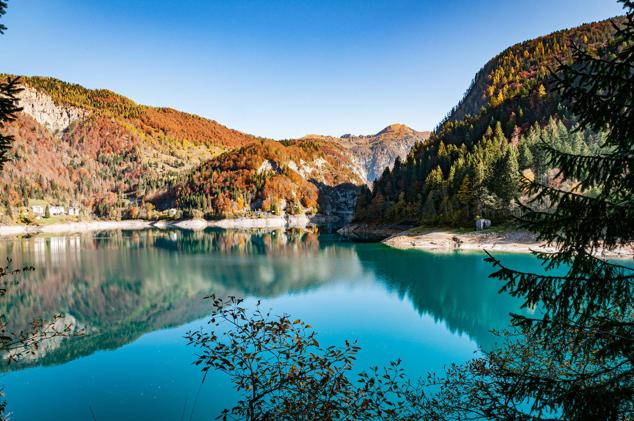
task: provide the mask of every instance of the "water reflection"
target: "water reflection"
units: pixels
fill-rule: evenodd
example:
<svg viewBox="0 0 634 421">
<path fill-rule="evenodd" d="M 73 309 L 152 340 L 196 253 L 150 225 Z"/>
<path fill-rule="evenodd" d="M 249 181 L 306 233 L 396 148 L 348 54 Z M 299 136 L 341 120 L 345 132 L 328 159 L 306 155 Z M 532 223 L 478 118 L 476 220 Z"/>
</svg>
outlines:
<svg viewBox="0 0 634 421">
<path fill-rule="evenodd" d="M 8 315 L 11 330 L 24 328 L 33 316 L 49 317 L 62 311 L 88 333 L 84 337 L 65 339 L 45 348 L 38 358 L 23 362 L 21 366 L 37 364 L 47 365 L 63 363 L 102 349 L 113 349 L 130 342 L 147 332 L 182 324 L 205 316 L 209 310 L 202 297 L 210 293 L 269 298 L 309 290 L 328 284 L 360 284 L 377 281 L 412 303 L 421 314 L 431 314 L 436 321 L 444 321 L 453 332 L 465 333 L 486 347 L 492 339 L 488 329 L 505 326 L 509 311 L 517 310 L 517 303 L 497 294 L 497 283 L 486 278 L 490 270 L 479 255 L 435 255 L 418 252 L 394 250 L 378 244 L 354 244 L 342 241 L 334 236 L 302 231 L 287 232 L 281 231 L 253 233 L 213 231 L 195 232 L 150 230 L 146 231 L 118 231 L 57 237 L 5 240 L 0 243 L 0 258 L 11 257 L 16 265 L 33 264 L 37 268 L 2 305 L 2 313 Z M 21 368 L 12 364 L 8 369 Z"/>
<path fill-rule="evenodd" d="M 482 253 L 441 254 L 423 253 L 419 251 L 397 251 L 381 247 L 361 248 L 356 250 L 364 268 L 371 270 L 390 288 L 397 291 L 399 295 L 411 301 L 420 314 L 430 314 L 436 321 L 444 322 L 453 333 L 466 333 L 481 346 L 490 347 L 496 338 L 489 332 L 493 328 L 502 328 L 507 326 L 510 312 L 519 313 L 519 302 L 506 294 L 502 295 L 498 294 L 500 283 L 487 277 L 492 271 L 491 266 L 484 261 Z M 536 262 L 528 255 L 507 255 L 503 259 L 514 267 L 523 268 L 536 266 Z"/>
</svg>

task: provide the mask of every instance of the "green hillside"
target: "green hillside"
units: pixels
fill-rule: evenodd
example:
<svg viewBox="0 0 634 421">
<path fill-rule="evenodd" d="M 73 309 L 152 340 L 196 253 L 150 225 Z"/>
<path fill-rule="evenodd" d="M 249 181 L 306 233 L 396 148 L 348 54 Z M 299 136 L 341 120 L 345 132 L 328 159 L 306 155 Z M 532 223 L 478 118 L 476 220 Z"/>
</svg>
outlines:
<svg viewBox="0 0 634 421">
<path fill-rule="evenodd" d="M 516 205 L 513 199 L 519 190 L 520 170 L 527 178 L 535 178 L 545 183 L 559 183 L 554 170 L 549 168 L 544 151 L 541 147 L 544 143 L 562 150 L 578 153 L 595 151 L 601 134 L 574 131 L 576 120 L 561 102 L 557 92 L 551 89 L 553 78 L 548 68 L 556 68 L 558 62 L 570 62 L 575 46 L 606 56 L 610 55 L 615 29 L 611 21 L 602 21 L 555 33 L 512 46 L 488 62 L 477 74 L 463 99 L 436 128 L 429 141 L 417 145 L 403 162 L 397 162 L 392 171 L 386 170 L 370 190 L 363 191 L 357 203 L 355 217 L 358 222 L 385 223 L 471 225 L 475 217 L 486 217 L 502 223 L 515 211 Z M 618 25 L 624 18 L 615 18 L 613 23 Z"/>
</svg>

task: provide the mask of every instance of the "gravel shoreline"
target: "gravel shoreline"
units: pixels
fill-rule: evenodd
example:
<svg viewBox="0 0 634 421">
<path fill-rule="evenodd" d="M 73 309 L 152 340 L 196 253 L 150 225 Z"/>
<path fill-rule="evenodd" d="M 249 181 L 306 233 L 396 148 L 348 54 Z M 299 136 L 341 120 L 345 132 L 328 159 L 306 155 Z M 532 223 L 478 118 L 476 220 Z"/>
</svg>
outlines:
<svg viewBox="0 0 634 421">
<path fill-rule="evenodd" d="M 525 231 L 477 231 L 465 233 L 458 233 L 447 230 L 431 230 L 427 232 L 419 233 L 414 230 L 410 230 L 393 235 L 382 241 L 386 245 L 401 249 L 416 249 L 440 252 L 465 251 L 477 251 L 481 250 L 516 253 L 529 253 L 534 251 L 553 252 L 557 250 L 553 247 L 548 247 L 537 241 L 535 234 Z M 599 253 L 600 257 L 608 258 L 629 259 L 634 258 L 634 245 L 607 252 Z"/>
<path fill-rule="evenodd" d="M 72 222 L 58 223 L 47 225 L 0 225 L 0 236 L 25 235 L 31 235 L 47 233 L 67 233 L 123 229 L 130 230 L 143 229 L 152 227 L 153 221 L 135 220 L 123 220 L 121 221 L 94 221 Z"/>
<path fill-rule="evenodd" d="M 311 225 L 322 225 L 335 224 L 340 220 L 336 217 L 331 217 L 320 215 L 308 216 L 304 215 L 290 216 L 269 216 L 258 218 L 246 218 L 226 219 L 214 221 L 209 221 L 202 219 L 195 219 L 176 221 L 156 221 L 136 220 L 68 222 L 45 225 L 0 225 L 0 236 L 10 236 L 64 233 L 70 233 L 121 229 L 126 230 L 136 230 L 152 228 L 174 228 L 197 231 L 210 227 L 243 230 L 267 228 L 271 229 L 304 228 Z"/>
</svg>

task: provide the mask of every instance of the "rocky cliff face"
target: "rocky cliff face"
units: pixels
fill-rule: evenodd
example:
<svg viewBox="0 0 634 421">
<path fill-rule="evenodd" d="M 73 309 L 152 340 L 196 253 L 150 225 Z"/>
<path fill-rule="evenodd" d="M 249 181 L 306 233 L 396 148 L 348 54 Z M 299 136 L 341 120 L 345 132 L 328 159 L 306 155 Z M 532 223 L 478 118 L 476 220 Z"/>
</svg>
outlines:
<svg viewBox="0 0 634 421">
<path fill-rule="evenodd" d="M 375 135 L 365 136 L 356 136 L 346 135 L 342 137 L 358 161 L 365 170 L 367 183 L 370 183 L 380 177 L 387 166 L 391 169 L 397 157 L 403 161 L 411 149 L 417 142 L 423 142 L 429 138 L 431 132 L 421 132 L 414 130 L 407 126 L 400 124 L 394 124 L 387 127 Z"/>
<path fill-rule="evenodd" d="M 20 101 L 20 106 L 23 107 L 23 112 L 31 116 L 40 124 L 55 134 L 66 130 L 72 123 L 83 118 L 88 114 L 86 111 L 76 107 L 65 105 L 56 105 L 50 96 L 35 89 L 27 86 L 19 95 Z"/>
<path fill-rule="evenodd" d="M 353 135 L 347 134 L 340 137 L 332 137 L 313 135 L 308 135 L 304 139 L 316 139 L 329 141 L 336 144 L 349 154 L 354 170 L 368 185 L 381 176 L 385 168 L 391 168 L 398 157 L 403 161 L 411 149 L 417 142 L 424 142 L 430 137 L 430 131 L 417 131 L 403 124 L 393 124 L 373 135 Z"/>
<path fill-rule="evenodd" d="M 352 221 L 355 206 L 360 190 L 360 186 L 350 183 L 346 183 L 334 186 L 330 186 L 322 184 L 318 184 L 319 194 L 319 204 L 321 213 L 325 215 L 335 217 L 337 224 L 342 225 L 348 224 Z"/>
</svg>

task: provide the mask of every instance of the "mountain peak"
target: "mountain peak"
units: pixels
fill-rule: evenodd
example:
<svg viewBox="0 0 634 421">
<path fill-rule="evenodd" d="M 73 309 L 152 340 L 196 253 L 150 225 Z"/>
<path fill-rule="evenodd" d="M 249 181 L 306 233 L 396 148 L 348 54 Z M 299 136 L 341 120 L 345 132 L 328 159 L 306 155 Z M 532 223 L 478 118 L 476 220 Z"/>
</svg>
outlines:
<svg viewBox="0 0 634 421">
<path fill-rule="evenodd" d="M 416 131 L 406 125 L 399 123 L 395 123 L 388 126 L 376 134 L 375 136 L 390 135 L 394 135 L 398 136 L 409 135 L 416 133 Z"/>
</svg>

